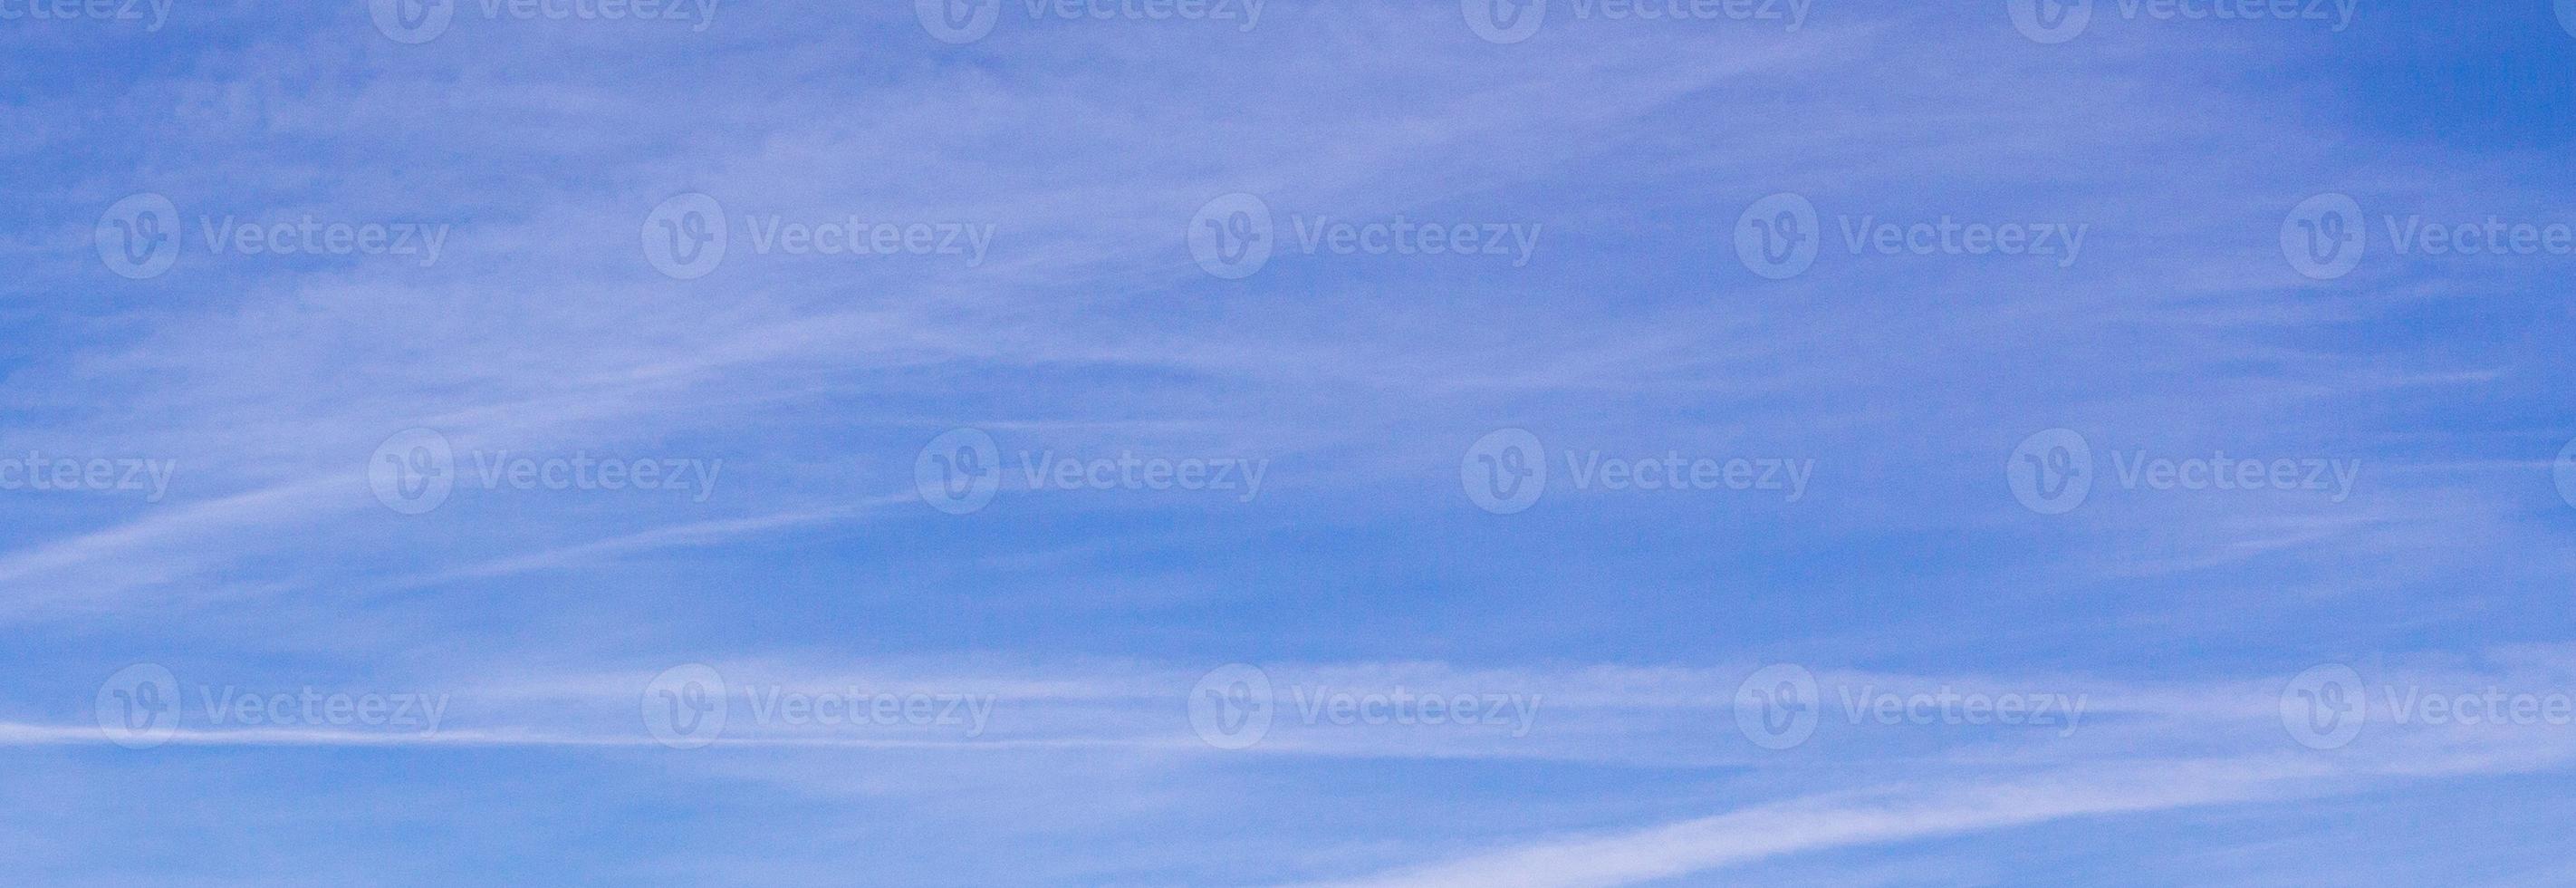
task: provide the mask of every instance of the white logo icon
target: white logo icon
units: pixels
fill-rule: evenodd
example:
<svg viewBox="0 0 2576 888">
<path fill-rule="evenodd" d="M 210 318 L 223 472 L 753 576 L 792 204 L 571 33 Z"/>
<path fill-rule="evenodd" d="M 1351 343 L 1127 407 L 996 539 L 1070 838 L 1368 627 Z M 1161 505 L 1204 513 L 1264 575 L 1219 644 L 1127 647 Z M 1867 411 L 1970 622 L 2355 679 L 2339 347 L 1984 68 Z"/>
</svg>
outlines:
<svg viewBox="0 0 2576 888">
<path fill-rule="evenodd" d="M 2078 507 L 2086 500 L 2093 482 L 2094 466 L 2089 444 L 2081 434 L 2068 429 L 2056 428 L 2034 434 L 2025 439 L 2015 448 L 2006 466 L 2007 480 L 2016 498 L 2031 511 L 2046 515 L 2062 514 Z"/>
<path fill-rule="evenodd" d="M 1536 33 L 1545 19 L 1547 0 L 1461 0 L 1462 11 L 1469 28 L 1479 37 L 1492 43 L 1507 45 L 1524 41 Z"/>
<path fill-rule="evenodd" d="M 662 672 L 646 686 L 640 701 L 642 719 L 648 731 L 658 743 L 674 749 L 697 749 L 711 744 L 722 733 L 727 717 L 727 687 L 720 673 L 710 666 L 692 663 L 673 667 Z"/>
<path fill-rule="evenodd" d="M 989 434 L 975 428 L 959 428 L 939 435 L 921 449 L 916 460 L 916 489 L 923 501 L 945 513 L 962 515 L 980 510 L 993 498 L 999 486 L 1002 470 L 997 444 Z"/>
<path fill-rule="evenodd" d="M 138 193 L 119 200 L 102 214 L 94 231 L 94 245 L 105 266 L 116 274 L 131 279 L 148 279 L 166 272 L 176 260 L 182 231 L 177 210 L 169 199 L 157 193 Z"/>
<path fill-rule="evenodd" d="M 1207 673 L 1192 688 L 1188 702 L 1190 723 L 1198 736 L 1212 747 L 1225 750 L 1245 749 L 1258 743 L 1270 729 L 1274 715 L 1273 687 L 1265 671 L 1254 665 L 1237 663 L 1222 666 Z"/>
<path fill-rule="evenodd" d="M 171 671 L 161 665 L 145 663 L 129 666 L 112 675 L 99 689 L 94 702 L 94 711 L 103 734 L 117 745 L 133 749 L 151 748 L 167 742 L 175 733 L 182 702 L 177 682 Z"/>
<path fill-rule="evenodd" d="M 1763 277 L 1776 280 L 1793 277 L 1806 271 L 1816 260 L 1821 241 L 1817 209 L 1809 200 L 1797 193 L 1781 193 L 1766 197 L 1752 204 L 1739 218 L 1734 235 L 1737 254 L 1746 268 Z"/>
<path fill-rule="evenodd" d="M 397 42 L 407 44 L 421 44 L 435 39 L 447 29 L 455 11 L 455 0 L 370 0 L 371 16 L 377 29 L 387 37 Z"/>
<path fill-rule="evenodd" d="M 2576 440 L 2571 440 L 2568 445 L 2561 450 L 2553 464 L 2553 473 L 2556 486 L 2561 497 L 2572 507 L 2576 507 Z"/>
<path fill-rule="evenodd" d="M 1513 514 L 1526 510 L 1539 499 L 1546 486 L 1547 470 L 1543 446 L 1533 433 L 1520 428 L 1507 428 L 1490 432 L 1473 443 L 1464 454 L 1460 466 L 1460 480 L 1465 493 L 1478 507 L 1495 514 Z"/>
<path fill-rule="evenodd" d="M 1201 268 L 1211 275 L 1222 279 L 1239 280 L 1258 272 L 1269 259 L 1274 249 L 1273 220 L 1267 204 L 1258 196 L 1239 192 L 1220 196 L 1206 203 L 1192 218 L 1187 236 L 1191 253 Z"/>
<path fill-rule="evenodd" d="M 1803 667 L 1793 664 L 1776 664 L 1759 669 L 1739 685 L 1735 698 L 1735 715 L 1740 732 L 1759 747 L 1775 750 L 1785 750 L 1802 744 L 1814 733 L 1821 717 L 1819 689 L 1814 675 Z"/>
<path fill-rule="evenodd" d="M 727 243 L 727 229 L 723 208 L 713 197 L 692 191 L 666 199 L 646 216 L 641 231 L 642 248 L 646 259 L 661 273 L 678 280 L 693 280 L 712 272 L 724 259 Z"/>
<path fill-rule="evenodd" d="M 2294 740 L 2312 749 L 2329 750 L 2346 746 L 2358 736 L 2367 717 L 2366 691 L 2359 674 L 2348 666 L 2331 664 L 2311 668 L 2293 679 L 2282 691 L 2280 709 L 2283 724 Z"/>
<path fill-rule="evenodd" d="M 965 44 L 979 40 L 991 32 L 998 20 L 1003 0 L 915 0 L 917 17 L 927 32 L 936 39 L 949 44 Z"/>
<path fill-rule="evenodd" d="M 2041 44 L 2059 44 L 2073 39 L 2085 30 L 2092 16 L 2092 0 L 2006 0 L 2009 13 L 2017 29 L 2028 39 Z"/>
<path fill-rule="evenodd" d="M 453 452 L 447 439 L 435 429 L 413 428 L 392 435 L 377 447 L 368 463 L 369 484 L 377 499 L 388 508 L 400 514 L 417 515 L 434 510 L 448 498 L 455 482 Z"/>
<path fill-rule="evenodd" d="M 2281 226 L 2280 239 L 2285 258 L 2301 275 L 2318 280 L 2337 279 L 2352 271 L 2362 259 L 2366 243 L 2366 228 L 2361 209 L 2353 198 L 2338 192 L 2315 196 L 2303 201 L 2286 216 Z"/>
</svg>

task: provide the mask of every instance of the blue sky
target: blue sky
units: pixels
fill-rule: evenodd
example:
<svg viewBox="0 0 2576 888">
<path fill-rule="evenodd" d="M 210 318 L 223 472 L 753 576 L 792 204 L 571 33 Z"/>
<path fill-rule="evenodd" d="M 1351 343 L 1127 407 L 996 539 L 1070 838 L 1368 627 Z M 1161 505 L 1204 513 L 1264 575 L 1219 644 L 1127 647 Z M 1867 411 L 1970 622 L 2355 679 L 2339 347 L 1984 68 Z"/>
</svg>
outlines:
<svg viewBox="0 0 2576 888">
<path fill-rule="evenodd" d="M 46 885 L 1765 885 L 2562 884 L 2576 740 L 2576 428 L 2567 398 L 2576 244 L 2576 3 L 2297 2 L 1228 3 L 707 5 L 194 2 L 91 6 L 0 0 L 0 255 L 0 656 L 0 861 Z"/>
</svg>

